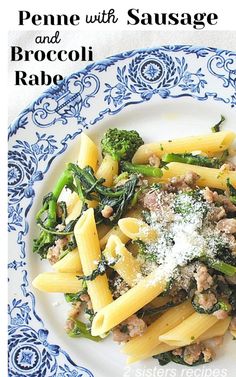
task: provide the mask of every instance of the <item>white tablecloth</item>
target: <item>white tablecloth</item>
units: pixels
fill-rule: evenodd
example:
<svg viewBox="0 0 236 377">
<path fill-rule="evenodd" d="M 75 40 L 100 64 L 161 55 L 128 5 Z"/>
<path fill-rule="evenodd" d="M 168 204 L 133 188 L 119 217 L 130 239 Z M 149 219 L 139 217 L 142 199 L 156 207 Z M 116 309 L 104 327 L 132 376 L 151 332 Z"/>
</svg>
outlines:
<svg viewBox="0 0 236 377">
<path fill-rule="evenodd" d="M 138 48 L 152 47 L 160 45 L 175 44 L 186 44 L 215 47 L 232 50 L 236 50 L 236 31 L 137 31 L 64 31 L 60 32 L 60 36 L 61 40 L 60 44 L 52 44 L 40 45 L 35 43 L 35 37 L 39 35 L 52 34 L 56 31 L 34 32 L 35 31 L 15 32 L 9 32 L 9 46 L 19 46 L 27 50 L 35 50 L 39 49 L 48 50 L 52 49 L 61 50 L 63 49 L 70 50 L 78 49 L 82 46 L 92 46 L 94 53 L 94 61 L 102 59 L 108 56 L 116 54 L 122 51 L 130 50 Z M 88 62 L 73 61 L 62 62 L 58 61 L 54 62 L 45 61 L 41 62 L 36 62 L 32 57 L 31 61 L 21 61 L 15 62 L 9 61 L 9 122 L 13 121 L 16 116 L 32 101 L 38 97 L 46 88 L 46 86 L 15 86 L 15 70 L 22 70 L 28 73 L 36 74 L 43 70 L 51 75 L 58 74 L 64 76 L 78 71 L 87 65 Z"/>
</svg>

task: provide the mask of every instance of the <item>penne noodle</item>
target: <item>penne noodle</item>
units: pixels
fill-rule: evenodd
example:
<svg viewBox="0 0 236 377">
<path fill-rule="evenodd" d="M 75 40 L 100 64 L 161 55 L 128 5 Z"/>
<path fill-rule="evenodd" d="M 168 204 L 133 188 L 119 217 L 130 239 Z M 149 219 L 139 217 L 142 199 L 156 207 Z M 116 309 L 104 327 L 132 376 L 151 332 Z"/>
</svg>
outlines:
<svg viewBox="0 0 236 377">
<path fill-rule="evenodd" d="M 133 240 L 137 240 L 137 239 L 141 240 L 145 242 L 154 241 L 157 237 L 157 232 L 144 222 L 142 220 L 130 217 L 126 217 L 121 219 L 117 222 L 122 232 L 123 233 L 128 237 Z"/>
<path fill-rule="evenodd" d="M 230 332 L 234 339 L 236 339 L 236 330 L 231 330 Z"/>
<path fill-rule="evenodd" d="M 140 264 L 126 248 L 119 238 L 115 235 L 111 235 L 108 240 L 106 247 L 103 253 L 105 257 L 108 261 L 112 261 L 118 259 L 116 263 L 112 267 L 122 278 L 129 286 L 133 287 L 142 276 L 140 268 Z"/>
<path fill-rule="evenodd" d="M 103 159 L 101 164 L 98 169 L 96 173 L 96 177 L 99 179 L 100 178 L 104 178 L 105 180 L 105 182 L 103 184 L 108 187 L 112 186 L 114 175 L 115 177 L 118 173 L 118 161 L 114 160 L 110 155 L 106 154 Z"/>
<path fill-rule="evenodd" d="M 100 239 L 100 245 L 101 249 L 104 249 L 110 236 L 113 235 L 119 237 L 120 241 L 125 244 L 126 243 L 129 241 L 129 237 L 126 236 L 120 229 L 118 225 L 116 225 L 106 234 Z"/>
<path fill-rule="evenodd" d="M 75 273 L 82 273 L 82 268 L 78 250 L 77 248 L 67 253 L 64 257 L 54 264 L 53 265 L 53 269 L 58 272 L 65 272 L 70 273 L 68 272 Z"/>
<path fill-rule="evenodd" d="M 220 131 L 222 132 L 213 133 L 205 135 L 193 136 L 187 137 L 155 143 L 145 144 L 139 147 L 134 156 L 132 162 L 138 164 L 148 163 L 150 157 L 153 155 L 160 157 L 164 154 L 169 153 L 185 153 L 194 151 L 199 150 L 210 155 L 222 151 L 226 150 L 232 143 L 235 137 L 234 132 L 230 131 Z"/>
<path fill-rule="evenodd" d="M 167 331 L 172 329 L 181 323 L 185 319 L 189 317 L 194 311 L 194 310 L 190 302 L 185 302 L 175 307 L 171 308 L 164 313 L 155 321 L 147 328 L 143 335 L 136 337 L 128 342 L 123 348 L 123 352 L 129 354 L 129 355 L 142 356 L 144 352 L 147 353 L 151 351 L 155 347 L 161 343 L 159 336 Z"/>
<path fill-rule="evenodd" d="M 80 139 L 81 140 L 79 153 L 78 158 L 78 163 L 79 167 L 83 169 L 84 167 L 89 166 L 96 172 L 98 161 L 98 155 L 99 155 L 97 146 L 96 145 L 85 133 L 82 133 Z"/>
<path fill-rule="evenodd" d="M 158 268 L 146 277 L 142 279 L 133 287 L 111 303 L 99 311 L 95 316 L 93 320 L 91 331 L 94 336 L 105 333 L 123 321 L 136 312 L 145 305 L 163 292 L 166 286 L 166 282 L 163 278 L 159 273 Z"/>
<path fill-rule="evenodd" d="M 172 345 L 176 347 L 180 347 L 184 345 L 193 343 L 196 339 L 200 337 L 201 335 L 215 324 L 216 324 L 218 320 L 216 316 L 212 315 L 204 314 L 200 314 L 196 312 L 182 322 L 176 327 L 169 331 L 159 336 L 159 340 L 167 344 Z"/>
<path fill-rule="evenodd" d="M 71 221 L 75 220 L 76 218 L 80 216 L 82 208 L 82 202 L 77 195 L 77 200 L 74 205 L 73 208 L 70 209 L 70 212 L 68 216 L 66 217 L 65 222 L 67 224 Z"/>
<path fill-rule="evenodd" d="M 236 171 L 220 171 L 219 169 L 215 169 L 211 168 L 194 165 L 184 164 L 185 163 L 172 162 L 167 165 L 168 169 L 163 169 L 163 175 L 161 179 L 162 182 L 167 182 L 169 178 L 182 176 L 191 171 L 196 173 L 201 177 L 197 180 L 197 184 L 201 187 L 208 187 L 226 190 L 227 188 L 227 178 L 229 178 L 232 185 L 236 185 Z"/>
<path fill-rule="evenodd" d="M 67 218 L 68 218 L 71 213 L 76 205 L 80 200 L 78 194 L 75 192 L 73 192 L 69 194 L 66 199 L 67 214 Z M 66 223 L 70 222 L 69 221 L 66 218 Z"/>
<path fill-rule="evenodd" d="M 52 293 L 50 292 L 65 293 L 76 293 L 82 290 L 82 280 L 78 280 L 78 274 L 76 273 L 49 272 L 47 272 L 39 274 L 34 280 L 33 279 L 32 285 L 39 290 L 45 292 Z"/>
<path fill-rule="evenodd" d="M 193 343 L 197 343 L 209 339 L 216 337 L 223 336 L 226 332 L 228 328 L 231 318 L 229 317 L 223 320 L 220 320 L 214 325 L 193 342 Z M 146 359 L 147 358 L 166 352 L 176 349 L 176 347 L 174 346 L 169 345 L 165 343 L 161 343 L 158 345 L 149 352 L 144 352 L 143 355 L 134 355 L 128 356 L 127 361 L 128 364 L 131 363 Z"/>
<path fill-rule="evenodd" d="M 96 266 L 101 259 L 101 253 L 97 231 L 94 216 L 94 210 L 91 208 L 86 211 L 83 214 L 76 224 L 74 230 L 74 232 L 79 251 L 82 267 L 84 275 L 90 275 L 96 267 Z M 95 312 L 112 302 L 112 297 L 111 293 L 109 289 L 108 282 L 106 274 L 97 276 L 93 281 L 87 281 L 88 292 L 91 299 L 92 305 Z"/>
</svg>

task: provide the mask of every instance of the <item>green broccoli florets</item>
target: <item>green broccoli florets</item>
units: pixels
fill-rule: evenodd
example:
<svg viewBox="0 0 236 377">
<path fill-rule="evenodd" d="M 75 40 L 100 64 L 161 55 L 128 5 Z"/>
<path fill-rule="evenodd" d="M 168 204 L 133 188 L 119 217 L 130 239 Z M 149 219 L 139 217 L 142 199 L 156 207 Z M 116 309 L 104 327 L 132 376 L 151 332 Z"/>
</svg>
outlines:
<svg viewBox="0 0 236 377">
<path fill-rule="evenodd" d="M 116 128 L 112 129 L 108 129 L 105 134 L 101 141 L 102 153 L 111 155 L 113 159 L 120 161 L 121 160 L 126 160 L 131 161 L 132 158 L 136 151 L 140 146 L 144 144 L 144 142 L 138 133 L 138 132 L 133 130 L 129 131 L 125 130 L 120 130 Z"/>
</svg>

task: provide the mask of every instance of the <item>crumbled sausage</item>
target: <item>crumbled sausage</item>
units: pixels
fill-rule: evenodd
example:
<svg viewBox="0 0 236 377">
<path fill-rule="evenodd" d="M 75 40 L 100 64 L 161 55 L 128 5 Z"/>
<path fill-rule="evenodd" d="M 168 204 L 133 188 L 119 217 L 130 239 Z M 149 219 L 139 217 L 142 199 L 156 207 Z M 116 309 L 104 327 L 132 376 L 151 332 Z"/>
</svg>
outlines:
<svg viewBox="0 0 236 377">
<path fill-rule="evenodd" d="M 146 193 L 143 198 L 143 203 L 144 207 L 152 211 L 154 211 L 158 210 L 159 206 L 158 202 L 157 201 L 157 195 L 156 191 L 151 191 L 147 193 Z"/>
<path fill-rule="evenodd" d="M 146 323 L 141 319 L 136 316 L 138 315 L 132 315 L 127 319 L 120 324 L 114 329 L 113 330 L 113 340 L 117 342 L 125 342 L 129 340 L 131 338 L 142 335 L 146 328 Z"/>
<path fill-rule="evenodd" d="M 66 320 L 65 329 L 65 331 L 68 333 L 73 330 L 74 326 L 74 320 L 69 318 Z"/>
<path fill-rule="evenodd" d="M 197 360 L 198 361 L 201 354 L 201 345 L 199 344 L 191 344 L 193 345 L 186 346 L 184 350 L 183 358 L 186 363 L 190 365 L 194 364 Z"/>
<path fill-rule="evenodd" d="M 79 314 L 81 309 L 81 303 L 82 302 L 78 301 L 77 302 L 73 304 L 71 309 L 68 314 L 68 318 L 74 320 L 78 317 Z"/>
<path fill-rule="evenodd" d="M 178 356 L 182 356 L 183 352 L 183 348 L 178 348 L 172 351 L 172 353 L 173 355 Z"/>
<path fill-rule="evenodd" d="M 191 172 L 187 172 L 183 178 L 184 178 L 184 182 L 189 186 L 191 187 L 195 187 L 197 181 L 200 177 L 197 173 L 190 171 Z"/>
<path fill-rule="evenodd" d="M 218 222 L 216 226 L 216 228 L 222 232 L 229 234 L 231 234 L 236 233 L 236 219 L 230 218 L 232 219 L 223 219 Z"/>
<path fill-rule="evenodd" d="M 150 156 L 148 162 L 149 160 L 149 164 L 152 166 L 159 167 L 160 165 L 160 161 L 159 157 L 154 154 Z"/>
<path fill-rule="evenodd" d="M 196 280 L 197 284 L 197 288 L 198 292 L 202 292 L 204 290 L 208 289 L 212 286 L 213 282 L 213 278 L 212 277 L 208 272 L 207 267 L 203 265 L 200 265 L 197 269 L 197 270 L 194 276 Z"/>
<path fill-rule="evenodd" d="M 105 205 L 104 209 L 101 211 L 102 216 L 105 218 L 110 218 L 112 216 L 113 212 L 113 208 L 111 206 Z"/>
<path fill-rule="evenodd" d="M 217 302 L 216 296 L 212 293 L 210 292 L 206 292 L 208 293 L 202 293 L 198 294 L 198 300 L 199 306 L 206 310 L 208 310 L 212 308 Z"/>
<path fill-rule="evenodd" d="M 223 164 L 220 168 L 220 171 L 235 171 L 236 169 L 235 163 L 234 165 L 232 162 L 228 161 L 227 162 Z"/>
<path fill-rule="evenodd" d="M 227 318 L 228 316 L 228 312 L 224 310 L 220 310 L 222 309 L 216 311 L 213 313 L 214 317 L 215 315 L 217 319 L 222 320 Z"/>
<path fill-rule="evenodd" d="M 47 258 L 52 265 L 58 261 L 62 251 L 63 251 L 64 246 L 67 244 L 68 240 L 65 236 L 64 238 L 56 240 L 55 242 L 55 246 L 53 246 L 48 249 Z"/>
<path fill-rule="evenodd" d="M 214 202 L 223 206 L 226 212 L 236 212 L 236 207 L 230 200 L 227 196 L 220 194 L 218 194 L 215 190 L 214 192 L 212 191 L 207 187 L 203 190 L 203 196 L 206 201 L 210 203 L 212 203 Z"/>
<path fill-rule="evenodd" d="M 202 350 L 202 355 L 203 353 L 204 360 L 206 363 L 210 361 L 214 358 L 215 354 L 213 350 L 211 348 L 205 347 Z"/>
<path fill-rule="evenodd" d="M 207 186 L 203 191 L 203 197 L 207 202 L 212 203 L 214 202 L 214 195 L 213 191 L 211 191 Z"/>
<path fill-rule="evenodd" d="M 89 295 L 87 294 L 82 294 L 81 296 L 80 294 L 80 299 L 81 301 L 86 303 L 87 305 L 87 307 L 90 311 L 92 308 L 92 303 Z"/>
<path fill-rule="evenodd" d="M 196 187 L 196 183 L 199 178 L 199 175 L 194 172 L 190 171 L 185 174 L 185 175 L 178 177 L 172 177 L 167 185 L 165 186 L 168 192 L 178 192 L 179 190 L 184 191 L 188 191 Z"/>
<path fill-rule="evenodd" d="M 226 217 L 226 212 L 223 206 L 219 206 L 221 207 L 214 207 L 209 213 L 208 217 L 210 221 L 215 221 L 215 222 L 220 220 L 225 217 Z"/>
</svg>

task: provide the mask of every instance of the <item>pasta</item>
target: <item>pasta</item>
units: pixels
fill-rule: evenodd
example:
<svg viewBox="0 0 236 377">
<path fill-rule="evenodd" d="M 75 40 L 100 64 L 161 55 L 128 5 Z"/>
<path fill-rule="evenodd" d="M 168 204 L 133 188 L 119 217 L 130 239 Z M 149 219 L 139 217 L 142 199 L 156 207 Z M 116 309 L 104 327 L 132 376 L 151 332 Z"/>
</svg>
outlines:
<svg viewBox="0 0 236 377">
<path fill-rule="evenodd" d="M 194 343 L 203 341 L 217 337 L 223 336 L 226 332 L 229 326 L 230 321 L 230 317 L 223 320 L 218 321 L 218 322 L 205 332 L 198 338 L 192 343 Z M 170 351 L 175 349 L 175 346 L 169 345 L 165 343 L 160 343 L 149 352 L 145 353 L 143 353 L 140 355 L 129 356 L 127 360 L 128 363 L 132 363 L 138 361 L 166 352 Z"/>
<path fill-rule="evenodd" d="M 145 352 L 149 352 L 156 346 L 161 343 L 160 335 L 167 331 L 172 329 L 181 323 L 184 319 L 189 317 L 194 311 L 191 303 L 187 302 L 170 309 L 166 312 L 149 326 L 146 331 L 142 336 L 135 338 L 127 343 L 123 348 L 123 352 L 124 352 L 130 355 L 134 354 L 137 356 L 141 356 L 145 348 Z"/>
<path fill-rule="evenodd" d="M 216 324 L 218 320 L 216 316 L 205 314 L 193 313 L 190 317 L 186 319 L 182 322 L 175 328 L 166 333 L 159 336 L 159 340 L 163 342 L 176 347 L 180 347 L 184 345 L 192 343 L 196 339 L 198 338 L 211 327 Z"/>
<path fill-rule="evenodd" d="M 33 280 L 32 285 L 39 290 L 44 292 L 48 292 L 75 293 L 81 290 L 82 288 L 82 284 L 81 280 L 79 280 L 76 273 L 49 272 L 45 272 L 40 274 Z"/>
<path fill-rule="evenodd" d="M 112 186 L 113 180 L 113 179 L 118 173 L 118 162 L 111 157 L 110 155 L 106 154 L 103 159 L 101 164 L 98 169 L 96 173 L 96 176 L 98 179 L 101 178 L 105 179 L 104 185 L 108 187 Z"/>
<path fill-rule="evenodd" d="M 111 230 L 104 235 L 100 240 L 100 245 L 101 249 L 103 249 L 107 243 L 108 239 L 113 235 L 119 237 L 119 238 L 124 244 L 128 242 L 129 241 L 129 237 L 124 234 L 118 226 L 114 226 Z"/>
<path fill-rule="evenodd" d="M 130 287 L 134 286 L 137 282 L 141 275 L 140 263 L 133 256 L 126 248 L 119 238 L 115 235 L 111 235 L 108 240 L 105 250 L 102 252 L 107 260 L 115 260 L 116 262 L 112 267 L 122 278 Z"/>
<path fill-rule="evenodd" d="M 197 184 L 201 187 L 208 187 L 226 190 L 227 188 L 227 177 L 233 185 L 236 185 L 236 171 L 221 171 L 217 169 L 181 163 L 173 162 L 169 164 L 167 166 L 168 169 L 163 169 L 163 175 L 160 181 L 167 182 L 169 178 L 175 177 L 182 176 L 190 171 L 197 173 L 199 175 L 199 179 L 197 180 Z"/>
<path fill-rule="evenodd" d="M 219 132 L 206 135 L 194 136 L 181 138 L 173 140 L 161 141 L 158 143 L 145 144 L 140 147 L 135 154 L 133 158 L 133 163 L 140 164 L 149 162 L 147 161 L 153 154 L 159 157 L 166 153 L 183 153 L 201 150 L 201 151 L 211 155 L 214 153 L 226 150 L 232 143 L 235 136 L 234 132 L 228 131 Z"/>
<path fill-rule="evenodd" d="M 127 362 L 131 363 L 153 357 L 161 364 L 171 361 L 185 365 L 197 365 L 209 362 L 215 358 L 208 339 L 223 336 L 228 330 L 235 338 L 236 288 L 235 280 L 236 272 L 236 168 L 229 154 L 229 149 L 236 135 L 230 131 L 218 131 L 218 123 L 214 133 L 146 144 L 136 131 L 119 130 L 115 128 L 107 130 L 101 141 L 101 152 L 96 142 L 82 133 L 77 163 L 68 163 L 49 194 L 44 197 L 41 208 L 36 215 L 36 221 L 40 228 L 40 233 L 33 243 L 33 251 L 52 264 L 53 272 L 42 272 L 31 282 L 35 288 L 44 292 L 64 293 L 66 302 L 71 306 L 65 328 L 69 336 L 86 338 L 97 342 L 112 332 L 113 340 L 122 344 L 122 352 L 127 355 Z M 104 157 L 98 167 L 99 154 Z"/>
<path fill-rule="evenodd" d="M 133 287 L 117 299 L 99 311 L 94 318 L 91 331 L 94 336 L 100 335 L 108 331 L 117 325 L 137 311 L 139 309 L 149 302 L 155 297 L 162 293 L 166 286 L 166 282 L 162 280 L 158 277 L 158 271 L 154 271 L 149 275 L 141 280 Z"/>
<path fill-rule="evenodd" d="M 122 232 L 123 233 L 128 237 L 133 240 L 139 239 L 142 241 L 154 241 L 157 236 L 157 232 L 150 228 L 146 223 L 139 219 L 128 217 L 119 220 L 118 224 Z"/>
<path fill-rule="evenodd" d="M 53 269 L 58 272 L 64 272 L 68 273 L 71 272 L 71 273 L 75 272 L 80 273 L 82 272 L 82 268 L 78 250 L 76 247 L 75 249 L 70 252 L 57 262 L 53 265 Z"/>
<path fill-rule="evenodd" d="M 101 258 L 101 254 L 94 216 L 94 212 L 92 208 L 91 208 L 86 211 L 78 221 L 76 225 L 74 230 L 76 241 L 79 246 L 79 251 L 83 272 L 86 276 L 87 275 L 91 274 L 94 269 L 95 263 L 98 263 Z M 93 308 L 95 312 L 112 302 L 112 296 L 108 286 L 108 283 L 106 275 L 98 276 L 92 281 L 87 281 L 88 288 L 88 292 L 92 302 Z"/>
<path fill-rule="evenodd" d="M 97 168 L 98 160 L 98 155 L 99 155 L 97 146 L 96 145 L 85 133 L 81 133 L 81 141 L 79 153 L 78 158 L 78 166 L 82 168 L 89 166 L 96 172 Z"/>
</svg>

